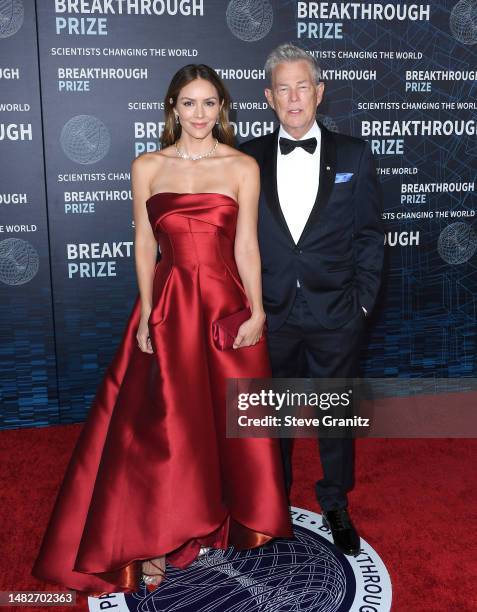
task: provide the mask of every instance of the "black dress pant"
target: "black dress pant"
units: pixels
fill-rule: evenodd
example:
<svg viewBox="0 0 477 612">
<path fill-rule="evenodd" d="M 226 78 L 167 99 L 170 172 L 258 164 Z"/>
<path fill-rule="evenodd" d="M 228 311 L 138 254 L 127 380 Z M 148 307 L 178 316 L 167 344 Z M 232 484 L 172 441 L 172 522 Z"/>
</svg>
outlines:
<svg viewBox="0 0 477 612">
<path fill-rule="evenodd" d="M 357 377 L 360 340 L 364 326 L 365 314 L 361 311 L 350 321 L 341 328 L 330 330 L 323 327 L 313 315 L 300 288 L 298 288 L 295 301 L 285 323 L 276 331 L 268 332 L 268 342 L 273 376 L 280 378 L 350 378 Z M 321 508 L 326 511 L 347 506 L 347 492 L 353 487 L 354 471 L 354 441 L 350 436 L 341 438 L 319 438 L 319 449 L 323 478 L 316 482 L 316 495 Z M 287 487 L 290 493 L 292 481 L 292 470 L 291 459 L 293 439 L 281 439 L 282 456 Z"/>
</svg>

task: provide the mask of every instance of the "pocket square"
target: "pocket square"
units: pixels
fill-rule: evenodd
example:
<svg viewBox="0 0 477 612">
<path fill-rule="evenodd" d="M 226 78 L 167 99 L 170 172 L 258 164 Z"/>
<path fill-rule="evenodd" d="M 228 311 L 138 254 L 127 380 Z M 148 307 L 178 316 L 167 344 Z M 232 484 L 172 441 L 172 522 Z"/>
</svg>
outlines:
<svg viewBox="0 0 477 612">
<path fill-rule="evenodd" d="M 350 181 L 353 176 L 353 173 L 337 173 L 335 176 L 335 183 L 342 183 Z"/>
</svg>

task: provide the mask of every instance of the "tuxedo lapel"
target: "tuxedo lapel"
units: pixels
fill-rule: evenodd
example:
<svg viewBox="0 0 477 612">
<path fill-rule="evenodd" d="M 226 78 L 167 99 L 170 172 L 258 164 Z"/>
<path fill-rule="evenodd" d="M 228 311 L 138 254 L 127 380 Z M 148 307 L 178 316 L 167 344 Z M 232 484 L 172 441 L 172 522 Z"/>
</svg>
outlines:
<svg viewBox="0 0 477 612">
<path fill-rule="evenodd" d="M 276 129 L 264 154 L 262 183 L 267 205 L 277 222 L 291 242 L 295 244 L 287 224 L 281 208 L 278 195 L 277 180 L 277 163 L 278 141 L 278 129 Z"/>
<path fill-rule="evenodd" d="M 318 191 L 315 202 L 298 242 L 298 244 L 302 243 L 315 224 L 316 224 L 320 215 L 328 202 L 334 184 L 336 171 L 336 153 L 334 137 L 332 133 L 326 129 L 323 125 L 319 124 L 321 131 L 320 166 L 319 170 L 320 174 Z"/>
</svg>

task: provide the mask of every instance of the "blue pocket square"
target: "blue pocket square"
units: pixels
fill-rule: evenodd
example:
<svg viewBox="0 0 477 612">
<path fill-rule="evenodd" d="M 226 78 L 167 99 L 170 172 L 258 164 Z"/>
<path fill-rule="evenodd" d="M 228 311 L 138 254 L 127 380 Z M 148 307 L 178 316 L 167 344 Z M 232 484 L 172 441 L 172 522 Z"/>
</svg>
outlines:
<svg viewBox="0 0 477 612">
<path fill-rule="evenodd" d="M 335 183 L 342 183 L 350 181 L 353 176 L 353 173 L 337 173 L 335 176 Z"/>
</svg>

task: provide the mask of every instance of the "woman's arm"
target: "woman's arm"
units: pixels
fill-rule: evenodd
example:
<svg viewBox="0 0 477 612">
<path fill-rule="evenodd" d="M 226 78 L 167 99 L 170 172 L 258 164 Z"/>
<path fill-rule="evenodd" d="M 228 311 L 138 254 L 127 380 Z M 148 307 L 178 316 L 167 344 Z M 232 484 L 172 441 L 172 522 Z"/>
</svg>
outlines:
<svg viewBox="0 0 477 612">
<path fill-rule="evenodd" d="M 155 170 L 157 171 L 157 164 L 147 154 L 134 159 L 131 165 L 131 186 L 133 198 L 133 213 L 135 228 L 135 234 L 134 247 L 136 272 L 141 302 L 141 318 L 136 337 L 141 351 L 153 353 L 147 323 L 152 307 L 152 291 L 155 265 L 156 263 L 158 246 L 147 215 L 146 201 L 150 195 L 150 181 Z"/>
<path fill-rule="evenodd" d="M 261 273 L 261 264 L 257 234 L 258 210 L 258 203 L 260 187 L 260 175 L 257 163 L 250 157 L 244 155 L 240 160 L 240 170 L 238 196 L 239 209 L 234 249 L 236 263 L 252 312 L 252 317 L 241 325 L 234 343 L 234 348 L 255 344 L 260 338 L 265 320 L 265 315 L 262 300 Z"/>
</svg>

